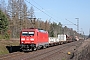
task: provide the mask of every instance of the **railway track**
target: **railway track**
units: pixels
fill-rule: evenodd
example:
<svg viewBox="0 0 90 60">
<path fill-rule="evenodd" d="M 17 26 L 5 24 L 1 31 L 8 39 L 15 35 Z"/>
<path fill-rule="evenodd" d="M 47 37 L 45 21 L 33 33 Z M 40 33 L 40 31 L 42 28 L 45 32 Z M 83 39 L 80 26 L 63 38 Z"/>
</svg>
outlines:
<svg viewBox="0 0 90 60">
<path fill-rule="evenodd" d="M 66 44 L 56 46 L 48 48 L 35 51 L 27 53 L 22 52 L 18 52 L 5 55 L 1 56 L 0 55 L 0 60 L 45 60 L 45 59 L 50 57 L 50 56 L 55 54 L 56 53 L 61 52 L 70 48 L 71 47 L 72 48 L 73 47 L 75 49 L 79 47 L 82 43 L 84 41 L 80 40 L 82 41 L 78 41 Z"/>
<path fill-rule="evenodd" d="M 16 57 L 22 54 L 23 55 L 25 53 L 19 52 L 15 52 L 13 53 L 7 54 L 0 56 L 0 60 L 9 60 L 14 57 Z"/>
</svg>

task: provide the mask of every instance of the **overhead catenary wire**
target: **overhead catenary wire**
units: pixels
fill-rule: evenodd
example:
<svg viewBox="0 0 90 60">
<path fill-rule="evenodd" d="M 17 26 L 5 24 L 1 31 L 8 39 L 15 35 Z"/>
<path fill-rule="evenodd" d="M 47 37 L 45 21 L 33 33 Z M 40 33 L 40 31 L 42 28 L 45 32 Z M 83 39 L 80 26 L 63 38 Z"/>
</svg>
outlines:
<svg viewBox="0 0 90 60">
<path fill-rule="evenodd" d="M 38 6 L 42 8 L 40 9 L 34 5 L 32 3 L 26 0 L 26 2 L 30 3 L 33 6 L 51 18 L 50 19 L 52 19 L 56 21 L 59 22 L 58 20 L 57 20 L 45 12 L 44 11 L 46 11 L 42 6 L 40 6 L 36 1 L 32 0 L 33 2 L 36 3 Z M 66 19 L 68 21 L 74 25 L 77 25 L 72 22 Z M 64 24 L 61 25 L 66 26 Z M 41 9 L 43 9 L 42 11 Z M 53 14 L 50 14 L 53 15 Z M 43 11 L 43 10 L 45 10 Z M 47 11 L 48 12 L 48 11 Z"/>
<path fill-rule="evenodd" d="M 31 1 L 34 1 L 38 6 L 41 7 L 41 9 L 39 8 L 30 2 L 30 1 L 24 0 L 43 13 L 49 17 L 50 17 L 50 20 L 53 19 L 53 21 L 60 22 L 53 17 L 52 17 L 53 14 L 49 15 L 48 13 L 45 12 L 44 11 L 47 11 L 43 8 L 36 2 L 34 0 Z M 72 23 L 73 25 L 78 26 L 78 24 L 76 24 L 70 21 L 70 20 L 64 19 L 70 22 L 70 23 Z M 62 26 L 67 26 L 65 24 L 62 24 Z M 44 9 L 42 10 L 42 9 Z M 44 11 L 43 11 L 44 10 Z"/>
<path fill-rule="evenodd" d="M 32 1 L 34 2 L 40 7 L 43 9 L 45 9 L 41 7 L 38 3 L 33 0 Z"/>
<path fill-rule="evenodd" d="M 64 20 L 66 20 L 73 24 L 73 25 L 77 26 L 78 25 L 74 23 L 67 19 Z"/>
<path fill-rule="evenodd" d="M 52 15 L 54 15 L 50 13 L 45 9 L 36 2 L 34 1 L 36 0 L 32 0 L 33 2 L 37 4 L 40 8 Z"/>
<path fill-rule="evenodd" d="M 49 19 L 53 19 L 55 21 L 60 22 L 58 21 L 54 18 L 45 12 L 43 11 L 44 10 L 46 10 L 43 8 L 38 4 L 40 6 L 43 10 L 40 9 L 40 8 L 37 7 L 30 2 L 26 0 L 25 1 L 27 2 L 40 11 L 49 17 L 51 18 Z M 34 2 L 37 4 L 35 1 Z"/>
<path fill-rule="evenodd" d="M 46 11 L 43 7 L 41 7 L 38 3 L 33 0 L 32 1 L 34 2 L 40 7 L 44 10 Z M 73 24 L 73 25 L 78 26 L 76 24 L 67 19 L 64 20 L 66 20 Z M 68 24 L 66 25 L 70 25 L 72 24 Z M 53 15 L 52 13 L 51 15 Z M 64 23 L 63 25 L 65 25 Z M 49 11 L 47 11 L 47 12 L 48 12 Z M 59 22 L 59 21 L 58 20 L 58 22 Z"/>
<path fill-rule="evenodd" d="M 51 15 L 57 18 L 58 18 L 58 17 L 53 14 L 49 12 L 41 6 L 34 0 L 31 0 L 38 5 L 40 7 L 42 7 L 40 8 L 47 12 Z M 56 22 L 61 22 L 59 21 L 52 17 Z M 50 19 L 51 19 L 51 18 L 50 17 Z M 61 18 L 59 18 L 59 19 L 60 19 Z"/>
<path fill-rule="evenodd" d="M 60 22 L 45 12 L 43 12 L 46 11 L 44 8 L 40 6 L 38 3 L 33 0 L 32 1 L 35 2 L 39 7 L 41 7 L 41 9 L 32 4 L 31 2 L 29 2 L 29 1 L 25 0 L 27 2 L 32 5 L 33 7 L 37 8 L 40 11 L 46 15 L 50 17 L 50 20 L 53 19 L 54 21 L 59 22 Z M 71 23 L 76 26 L 78 25 L 70 21 L 71 21 L 66 19 L 65 20 L 69 21 Z M 61 25 L 66 26 L 64 24 Z M 43 10 L 40 10 L 43 9 Z M 53 14 L 50 14 L 53 15 Z M 43 11 L 44 10 L 44 11 Z M 47 11 L 48 12 L 48 11 Z"/>
</svg>

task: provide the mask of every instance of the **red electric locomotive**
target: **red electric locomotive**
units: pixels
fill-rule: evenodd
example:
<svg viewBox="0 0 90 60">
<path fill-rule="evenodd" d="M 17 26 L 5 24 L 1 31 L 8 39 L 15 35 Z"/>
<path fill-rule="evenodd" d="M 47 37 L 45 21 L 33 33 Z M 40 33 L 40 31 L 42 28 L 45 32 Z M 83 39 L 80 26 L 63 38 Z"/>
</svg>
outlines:
<svg viewBox="0 0 90 60">
<path fill-rule="evenodd" d="M 49 37 L 48 36 L 48 32 L 44 30 L 40 29 L 31 28 L 29 29 L 23 29 L 20 34 L 20 42 L 21 50 L 24 51 L 29 51 L 36 50 L 41 48 L 45 48 L 49 46 L 49 42 L 48 41 Z"/>
</svg>

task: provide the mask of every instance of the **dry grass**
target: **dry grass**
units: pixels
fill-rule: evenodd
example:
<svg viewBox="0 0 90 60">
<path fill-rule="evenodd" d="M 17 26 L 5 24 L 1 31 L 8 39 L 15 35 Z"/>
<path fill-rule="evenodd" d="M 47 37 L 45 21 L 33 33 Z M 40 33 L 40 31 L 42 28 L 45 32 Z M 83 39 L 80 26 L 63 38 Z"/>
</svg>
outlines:
<svg viewBox="0 0 90 60">
<path fill-rule="evenodd" d="M 0 55 L 7 54 L 9 53 L 6 47 L 7 46 L 18 46 L 19 44 L 19 40 L 15 40 L 17 41 L 13 40 L 12 41 L 10 40 L 0 40 Z"/>
</svg>

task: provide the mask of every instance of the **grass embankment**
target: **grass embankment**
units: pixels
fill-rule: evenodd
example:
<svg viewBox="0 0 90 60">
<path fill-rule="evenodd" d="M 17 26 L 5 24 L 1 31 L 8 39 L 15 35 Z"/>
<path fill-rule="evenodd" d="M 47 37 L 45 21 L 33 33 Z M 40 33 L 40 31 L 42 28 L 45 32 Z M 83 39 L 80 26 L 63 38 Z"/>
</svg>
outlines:
<svg viewBox="0 0 90 60">
<path fill-rule="evenodd" d="M 8 48 L 7 50 L 6 46 L 19 46 L 19 40 L 0 40 L 0 55 L 7 54 L 9 53 Z"/>
</svg>

